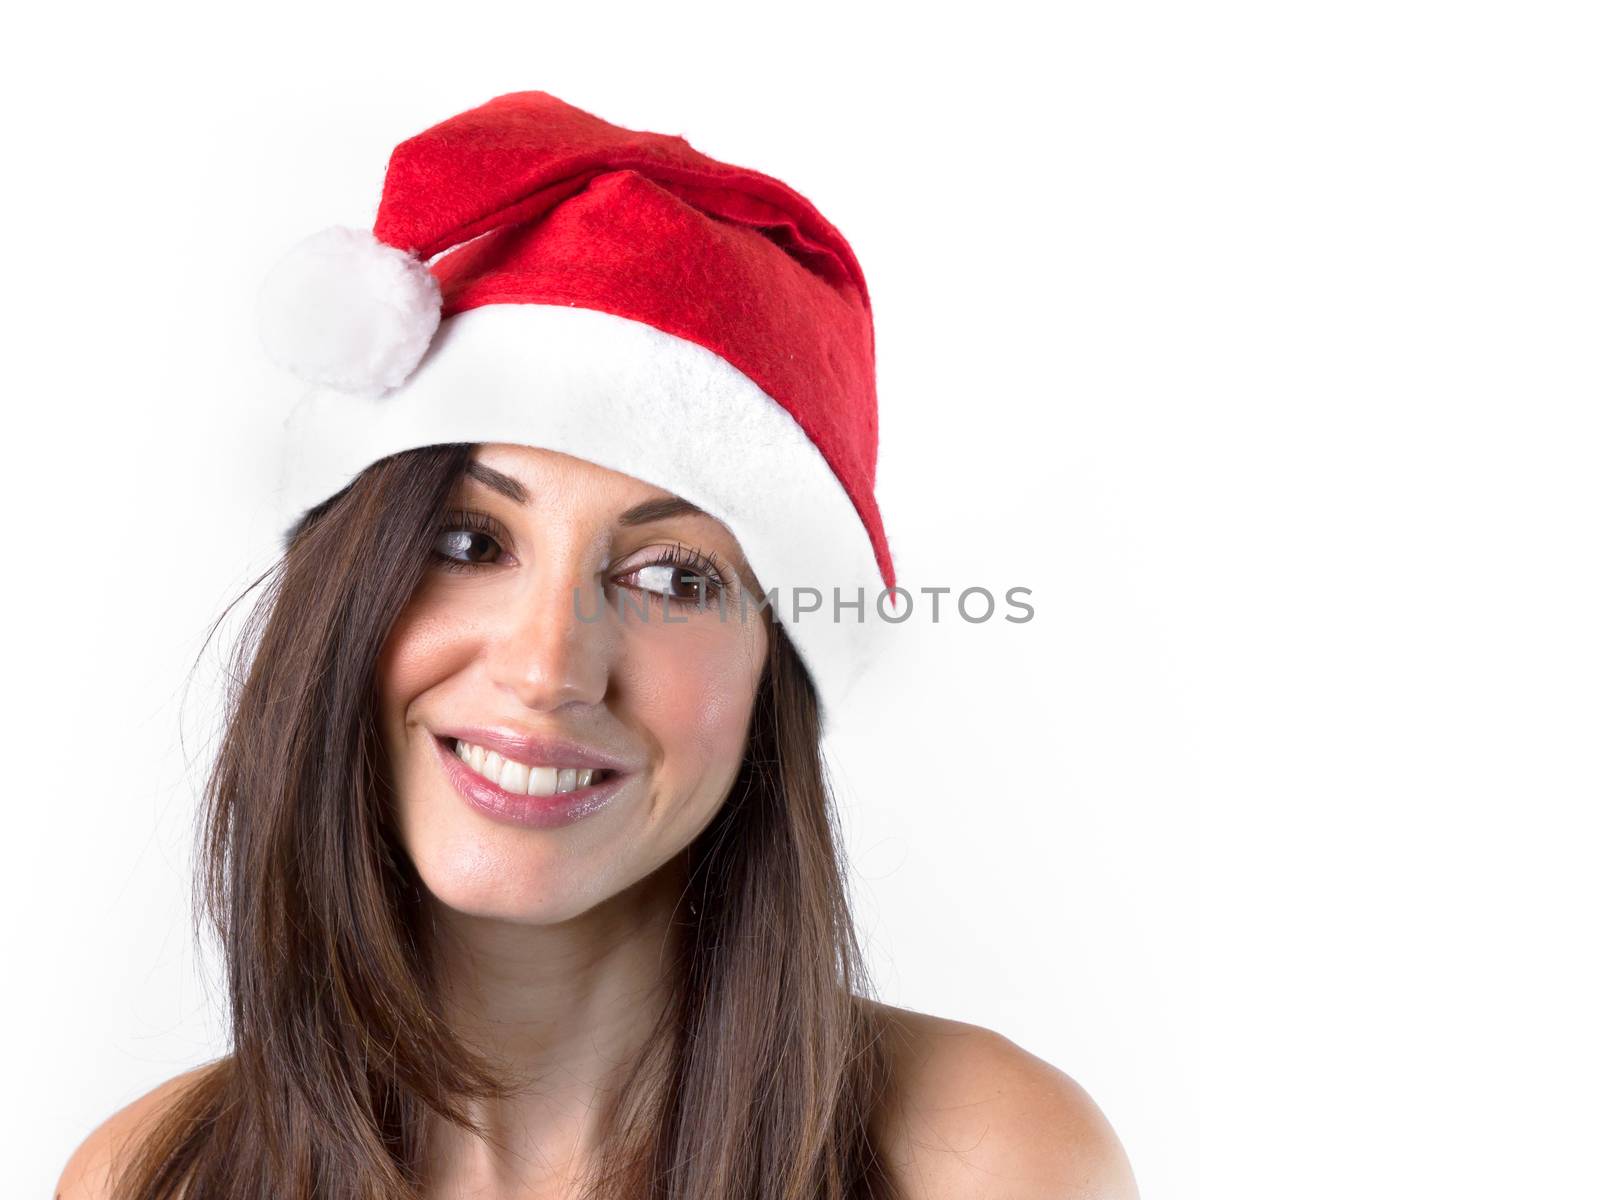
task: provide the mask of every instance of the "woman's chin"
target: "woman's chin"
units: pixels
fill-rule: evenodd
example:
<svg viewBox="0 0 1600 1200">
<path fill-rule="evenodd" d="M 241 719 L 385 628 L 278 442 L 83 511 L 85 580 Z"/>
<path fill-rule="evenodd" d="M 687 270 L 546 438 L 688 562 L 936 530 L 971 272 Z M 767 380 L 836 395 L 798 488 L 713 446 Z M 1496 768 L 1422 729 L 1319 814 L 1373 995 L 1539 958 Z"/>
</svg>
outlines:
<svg viewBox="0 0 1600 1200">
<path fill-rule="evenodd" d="M 563 921 L 594 902 L 601 875 L 609 876 L 611 863 L 598 871 L 575 859 L 570 849 L 542 844 L 539 839 L 508 837 L 505 831 L 433 812 L 402 823 L 404 850 L 428 894 L 442 907 L 464 915 L 542 924 Z"/>
</svg>

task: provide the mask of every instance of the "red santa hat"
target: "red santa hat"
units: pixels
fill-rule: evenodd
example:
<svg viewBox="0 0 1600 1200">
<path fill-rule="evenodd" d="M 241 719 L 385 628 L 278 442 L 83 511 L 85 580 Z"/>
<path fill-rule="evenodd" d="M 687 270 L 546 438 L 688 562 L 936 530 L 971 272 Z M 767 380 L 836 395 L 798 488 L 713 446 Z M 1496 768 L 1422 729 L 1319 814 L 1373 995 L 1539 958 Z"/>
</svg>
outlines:
<svg viewBox="0 0 1600 1200">
<path fill-rule="evenodd" d="M 392 151 L 372 231 L 333 227 L 302 241 L 267 275 L 259 303 L 261 339 L 273 358 L 312 385 L 288 414 L 280 511 L 288 520 L 339 491 L 367 466 L 392 452 L 446 442 L 512 442 L 565 452 L 671 491 L 721 519 L 736 536 L 808 668 L 827 713 L 860 671 L 884 614 L 902 611 L 880 595 L 894 586 L 893 564 L 874 495 L 877 435 L 873 325 L 865 278 L 846 239 L 803 196 L 774 177 L 709 158 L 677 136 L 624 129 L 536 90 L 502 95 L 404 141 Z"/>
</svg>

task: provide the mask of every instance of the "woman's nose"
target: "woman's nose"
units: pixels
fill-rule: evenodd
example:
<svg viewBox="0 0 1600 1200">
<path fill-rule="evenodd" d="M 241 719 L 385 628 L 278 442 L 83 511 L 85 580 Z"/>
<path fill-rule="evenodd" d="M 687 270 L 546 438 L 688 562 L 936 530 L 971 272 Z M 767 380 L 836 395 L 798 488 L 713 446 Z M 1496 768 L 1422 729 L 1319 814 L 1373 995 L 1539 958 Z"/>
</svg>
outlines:
<svg viewBox="0 0 1600 1200">
<path fill-rule="evenodd" d="M 605 698 L 611 674 L 614 628 L 607 618 L 605 597 L 599 581 L 587 578 L 577 568 L 556 570 L 548 566 L 542 572 L 536 568 L 532 586 L 516 591 L 512 607 L 498 626 L 489 652 L 491 679 L 529 708 L 547 712 L 571 704 L 598 704 Z"/>
</svg>

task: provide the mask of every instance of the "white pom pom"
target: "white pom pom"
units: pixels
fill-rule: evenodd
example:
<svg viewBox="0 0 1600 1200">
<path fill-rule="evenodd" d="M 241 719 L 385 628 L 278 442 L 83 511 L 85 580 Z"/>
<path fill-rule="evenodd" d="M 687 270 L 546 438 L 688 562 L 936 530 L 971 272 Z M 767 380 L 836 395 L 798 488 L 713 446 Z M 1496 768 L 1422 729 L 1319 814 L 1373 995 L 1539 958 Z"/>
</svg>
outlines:
<svg viewBox="0 0 1600 1200">
<path fill-rule="evenodd" d="M 294 246 L 269 272 L 258 296 L 257 315 L 261 341 L 273 359 L 305 380 L 362 396 L 378 396 L 402 383 L 420 362 L 439 324 L 442 301 L 436 278 L 417 257 L 378 240 L 371 232 L 337 225 L 313 235 Z"/>
</svg>

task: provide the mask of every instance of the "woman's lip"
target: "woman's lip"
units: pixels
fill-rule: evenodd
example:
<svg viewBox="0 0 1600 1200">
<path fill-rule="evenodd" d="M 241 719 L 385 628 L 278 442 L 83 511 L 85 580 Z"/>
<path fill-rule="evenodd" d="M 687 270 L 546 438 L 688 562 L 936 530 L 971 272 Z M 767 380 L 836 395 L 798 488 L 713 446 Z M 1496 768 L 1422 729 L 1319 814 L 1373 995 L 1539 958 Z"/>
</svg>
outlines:
<svg viewBox="0 0 1600 1200">
<path fill-rule="evenodd" d="M 548 796 L 526 795 L 510 792 L 473 770 L 457 756 L 449 737 L 435 736 L 434 740 L 446 774 L 456 789 L 474 808 L 495 819 L 526 827 L 555 828 L 569 824 L 593 813 L 607 804 L 620 790 L 630 775 L 619 772 L 598 783 L 572 791 Z"/>
<path fill-rule="evenodd" d="M 464 741 L 498 753 L 502 758 L 529 766 L 551 766 L 560 769 L 606 769 L 622 772 L 635 769 L 634 765 L 620 757 L 570 740 L 552 736 L 521 734 L 511 730 L 491 727 L 458 726 L 432 730 L 437 737 Z"/>
</svg>

